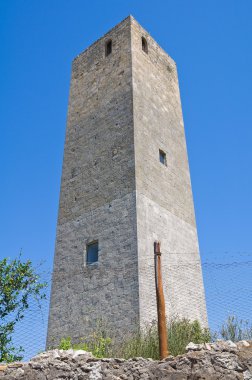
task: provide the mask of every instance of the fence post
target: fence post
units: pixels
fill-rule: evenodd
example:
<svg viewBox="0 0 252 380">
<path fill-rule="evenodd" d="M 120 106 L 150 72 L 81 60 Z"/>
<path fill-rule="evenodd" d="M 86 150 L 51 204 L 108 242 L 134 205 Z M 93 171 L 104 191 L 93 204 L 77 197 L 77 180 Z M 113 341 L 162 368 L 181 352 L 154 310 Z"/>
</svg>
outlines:
<svg viewBox="0 0 252 380">
<path fill-rule="evenodd" d="M 158 324 L 159 346 L 159 351 L 160 359 L 163 359 L 169 355 L 168 348 L 168 340 L 166 324 L 165 303 L 164 297 L 162 280 L 161 261 L 160 242 L 154 242 L 154 251 L 155 273 L 156 294 L 157 302 L 157 308 Z"/>
</svg>

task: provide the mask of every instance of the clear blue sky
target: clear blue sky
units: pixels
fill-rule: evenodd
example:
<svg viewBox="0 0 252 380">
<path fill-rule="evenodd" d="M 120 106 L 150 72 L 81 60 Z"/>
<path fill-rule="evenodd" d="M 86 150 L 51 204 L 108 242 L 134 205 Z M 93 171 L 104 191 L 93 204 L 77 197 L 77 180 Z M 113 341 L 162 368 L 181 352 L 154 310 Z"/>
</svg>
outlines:
<svg viewBox="0 0 252 380">
<path fill-rule="evenodd" d="M 155 0 L 100 0 L 87 1 L 83 0 L 0 0 L 0 26 L 1 48 L 0 71 L 1 75 L 0 124 L 1 131 L 0 148 L 1 175 L 0 198 L 0 256 L 16 256 L 22 247 L 25 256 L 37 262 L 44 258 L 50 268 L 53 259 L 56 224 L 71 66 L 72 59 L 89 45 L 128 15 L 132 14 L 177 62 L 191 173 L 199 237 L 203 260 L 211 259 L 211 255 L 241 251 L 252 252 L 251 226 L 252 208 L 252 106 L 251 102 L 252 84 L 252 0 Z"/>
</svg>

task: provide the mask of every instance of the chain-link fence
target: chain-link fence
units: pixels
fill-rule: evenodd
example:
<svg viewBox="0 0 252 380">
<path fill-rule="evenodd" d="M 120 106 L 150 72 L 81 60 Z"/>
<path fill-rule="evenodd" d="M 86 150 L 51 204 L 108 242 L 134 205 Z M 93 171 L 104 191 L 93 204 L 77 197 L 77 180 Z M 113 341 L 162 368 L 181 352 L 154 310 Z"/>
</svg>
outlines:
<svg viewBox="0 0 252 380">
<path fill-rule="evenodd" d="M 220 331 L 222 324 L 226 321 L 229 316 L 235 316 L 240 320 L 252 322 L 252 318 L 251 314 L 252 308 L 252 253 L 243 253 L 231 254 L 223 253 L 219 255 L 209 255 L 209 261 L 202 259 L 202 267 L 207 307 L 209 328 L 214 332 Z M 50 295 L 50 285 L 51 275 L 49 271 L 42 275 L 42 280 L 48 282 L 47 295 L 47 299 L 42 301 L 40 307 L 35 301 L 31 301 L 29 310 L 26 313 L 25 317 L 16 327 L 14 338 L 14 342 L 16 347 L 22 346 L 24 350 L 24 360 L 28 359 L 45 349 L 47 327 Z"/>
</svg>

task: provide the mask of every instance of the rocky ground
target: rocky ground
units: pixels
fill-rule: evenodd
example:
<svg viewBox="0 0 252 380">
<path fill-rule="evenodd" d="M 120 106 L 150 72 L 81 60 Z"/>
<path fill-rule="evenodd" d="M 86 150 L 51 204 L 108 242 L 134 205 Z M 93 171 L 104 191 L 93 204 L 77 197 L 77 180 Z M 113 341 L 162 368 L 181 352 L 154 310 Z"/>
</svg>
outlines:
<svg viewBox="0 0 252 380">
<path fill-rule="evenodd" d="M 230 341 L 207 344 L 196 345 L 191 342 L 187 347 L 187 353 L 183 355 L 175 357 L 171 356 L 161 361 L 155 361 L 150 359 L 134 358 L 127 360 L 115 358 L 101 359 L 94 358 L 92 354 L 84 351 L 62 350 L 54 350 L 42 353 L 32 359 L 27 363 L 14 363 L 7 365 L 0 365 L 0 380 L 56 380 L 94 380 L 105 379 L 109 380 L 138 379 L 197 380 L 201 379 L 208 380 L 215 380 L 220 379 L 231 380 L 235 379 L 252 380 L 252 342 L 242 341 L 236 344 Z"/>
</svg>

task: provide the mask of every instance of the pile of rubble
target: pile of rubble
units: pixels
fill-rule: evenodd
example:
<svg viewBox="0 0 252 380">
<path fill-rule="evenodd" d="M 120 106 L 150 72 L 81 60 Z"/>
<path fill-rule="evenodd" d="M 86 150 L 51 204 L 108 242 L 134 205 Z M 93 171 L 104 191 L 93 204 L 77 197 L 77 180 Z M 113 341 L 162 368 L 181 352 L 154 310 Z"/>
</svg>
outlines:
<svg viewBox="0 0 252 380">
<path fill-rule="evenodd" d="M 155 361 L 151 359 L 133 358 L 128 360 L 116 358 L 98 359 L 94 357 L 91 353 L 81 350 L 77 351 L 69 350 L 65 351 L 61 350 L 54 350 L 45 352 L 38 355 L 33 358 L 27 363 L 14 363 L 7 365 L 0 365 L 0 380 L 64 380 L 97 380 L 102 379 L 113 380 L 156 379 L 179 380 L 198 380 L 202 379 L 207 380 L 217 380 L 221 379 L 230 380 L 236 379 L 247 380 L 252 380 L 252 342 L 243 341 L 236 343 L 229 341 L 218 341 L 214 343 L 200 344 L 190 343 L 187 347 L 187 353 L 176 357 L 170 356 L 161 361 Z"/>
</svg>

